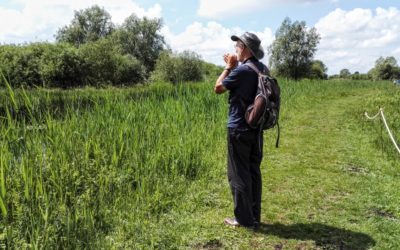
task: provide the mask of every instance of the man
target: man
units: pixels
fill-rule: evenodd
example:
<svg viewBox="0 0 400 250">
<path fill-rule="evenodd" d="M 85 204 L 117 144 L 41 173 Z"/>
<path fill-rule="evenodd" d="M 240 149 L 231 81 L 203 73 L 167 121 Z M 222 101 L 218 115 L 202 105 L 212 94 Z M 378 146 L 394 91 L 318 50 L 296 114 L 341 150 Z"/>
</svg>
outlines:
<svg viewBox="0 0 400 250">
<path fill-rule="evenodd" d="M 214 89 L 217 95 L 229 90 L 228 143 L 228 179 L 233 197 L 234 207 L 234 218 L 226 218 L 223 223 L 233 226 L 258 227 L 260 222 L 261 203 L 262 181 L 260 169 L 260 165 L 262 160 L 262 154 L 263 136 L 259 129 L 251 129 L 246 122 L 245 117 L 245 113 L 247 106 L 253 102 L 256 94 L 258 82 L 258 76 L 256 72 L 247 65 L 251 63 L 263 72 L 268 72 L 267 67 L 258 60 L 263 58 L 264 54 L 260 39 L 253 33 L 246 32 L 241 36 L 232 36 L 231 38 L 235 43 L 236 55 L 224 54 L 224 59 L 226 63 L 226 67 L 217 80 Z M 238 61 L 242 63 L 238 67 Z"/>
</svg>

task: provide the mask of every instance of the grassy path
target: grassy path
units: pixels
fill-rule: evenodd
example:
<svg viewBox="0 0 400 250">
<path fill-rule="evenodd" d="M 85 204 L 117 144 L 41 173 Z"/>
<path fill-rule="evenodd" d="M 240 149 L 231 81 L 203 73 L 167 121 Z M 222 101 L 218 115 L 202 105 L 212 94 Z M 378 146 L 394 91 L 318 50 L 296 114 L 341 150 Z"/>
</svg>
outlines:
<svg viewBox="0 0 400 250">
<path fill-rule="evenodd" d="M 212 184 L 209 192 L 216 191 L 216 195 L 210 195 L 214 203 L 209 209 L 195 214 L 191 221 L 192 225 L 203 225 L 209 231 L 205 234 L 199 226 L 194 226 L 194 231 L 190 230 L 185 235 L 197 236 L 190 241 L 201 242 L 187 246 L 197 248 L 262 249 L 399 249 L 400 226 L 399 209 L 394 207 L 398 204 L 399 194 L 399 175 L 392 171 L 395 166 L 389 161 L 382 159 L 382 154 L 373 147 L 372 136 L 359 125 L 364 122 L 362 111 L 368 99 L 375 95 L 376 89 L 362 88 L 344 94 L 336 93 L 325 94 L 319 93 L 315 103 L 303 102 L 287 111 L 283 119 L 281 148 L 277 149 L 273 148 L 275 131 L 269 132 L 264 136 L 266 140 L 265 157 L 262 165 L 263 179 L 262 226 L 259 232 L 251 232 L 245 229 L 232 229 L 221 226 L 223 217 L 231 215 L 231 202 L 226 179 L 221 176 L 220 183 Z M 386 193 L 389 189 L 393 192 L 391 196 Z"/>
</svg>

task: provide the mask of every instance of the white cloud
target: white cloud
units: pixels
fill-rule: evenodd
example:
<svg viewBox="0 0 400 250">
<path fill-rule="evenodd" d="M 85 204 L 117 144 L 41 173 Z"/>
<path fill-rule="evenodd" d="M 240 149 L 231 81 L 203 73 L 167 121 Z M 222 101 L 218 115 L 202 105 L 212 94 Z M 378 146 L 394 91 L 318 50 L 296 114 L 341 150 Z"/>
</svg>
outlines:
<svg viewBox="0 0 400 250">
<path fill-rule="evenodd" d="M 396 56 L 400 58 L 400 47 L 396 47 L 398 48 L 394 49 L 392 53 L 395 55 L 393 56 Z M 400 62 L 398 62 L 399 63 L 400 65 Z"/>
<path fill-rule="evenodd" d="M 226 53 L 234 53 L 234 43 L 230 40 L 231 35 L 241 35 L 245 31 L 239 28 L 228 28 L 224 27 L 219 23 L 213 21 L 206 24 L 196 22 L 186 27 L 184 31 L 178 34 L 173 34 L 168 27 L 164 27 L 161 32 L 165 37 L 167 42 L 174 51 L 180 52 L 187 50 L 193 51 L 202 56 L 204 60 L 220 65 L 224 64 L 223 63 L 222 55 Z M 249 31 L 256 34 L 262 41 L 262 45 L 266 51 L 268 46 L 271 44 L 274 38 L 271 28 L 266 28 L 262 31 Z M 266 62 L 267 55 L 262 61 Z"/>
<path fill-rule="evenodd" d="M 321 36 L 321 41 L 315 58 L 322 60 L 328 67 L 328 74 L 333 74 L 337 73 L 344 68 L 348 68 L 352 72 L 366 72 L 373 67 L 376 59 L 381 56 L 395 56 L 400 64 L 400 47 L 397 46 L 400 44 L 400 11 L 396 8 L 378 8 L 374 10 L 358 8 L 348 11 L 337 9 L 320 19 L 315 26 L 318 32 Z M 210 22 L 206 24 L 195 23 L 187 27 L 185 31 L 179 34 L 173 34 L 169 31 L 163 33 L 173 49 L 178 51 L 187 50 L 192 50 L 202 55 L 205 60 L 218 64 L 222 63 L 222 55 L 227 52 L 233 51 L 230 35 L 235 34 L 242 34 L 244 31 L 239 28 L 227 28 L 216 22 Z M 267 28 L 263 31 L 255 32 L 263 41 L 264 50 L 272 43 L 274 37 L 271 29 Z M 265 58 L 263 62 L 268 62 Z"/>
<path fill-rule="evenodd" d="M 221 19 L 227 17 L 236 15 L 240 13 L 248 12 L 255 9 L 260 5 L 257 1 L 253 0 L 238 0 L 234 1 L 228 0 L 221 0 L 217 1 L 211 0 L 200 0 L 200 6 L 198 10 L 198 15 L 203 17 L 210 18 Z"/>
<path fill-rule="evenodd" d="M 315 26 L 318 32 L 321 36 L 321 40 L 316 57 L 321 60 L 328 66 L 330 74 L 338 73 L 342 68 L 348 68 L 352 72 L 357 71 L 362 72 L 366 72 L 373 67 L 376 59 L 380 56 L 399 56 L 400 52 L 396 48 L 400 42 L 400 11 L 396 8 L 378 8 L 375 10 L 357 8 L 349 11 L 337 9 L 320 19 Z"/>
<path fill-rule="evenodd" d="M 221 20 L 222 19 L 245 13 L 248 13 L 254 10 L 260 10 L 265 9 L 275 4 L 282 4 L 289 3 L 287 4 L 298 3 L 300 4 L 305 3 L 307 4 L 324 0 L 234 0 L 236 1 L 228 0 L 217 0 L 219 1 L 211 0 L 200 0 L 200 5 L 197 14 L 202 17 Z"/>
<path fill-rule="evenodd" d="M 146 16 L 149 17 L 161 17 L 161 13 L 162 9 L 160 5 L 156 4 L 152 7 L 146 10 L 130 0 L 113 0 L 115 1 L 99 0 L 95 1 L 89 0 L 37 0 L 33 1 L 23 0 L 14 0 L 14 3 L 22 7 L 18 9 L 0 7 L 0 43 L 18 43 L 26 41 L 33 41 L 54 40 L 54 36 L 57 30 L 65 25 L 68 25 L 72 19 L 74 14 L 74 10 L 79 10 L 87 8 L 96 4 L 104 8 L 112 17 L 113 23 L 122 23 L 124 19 L 133 13 L 140 17 Z"/>
</svg>

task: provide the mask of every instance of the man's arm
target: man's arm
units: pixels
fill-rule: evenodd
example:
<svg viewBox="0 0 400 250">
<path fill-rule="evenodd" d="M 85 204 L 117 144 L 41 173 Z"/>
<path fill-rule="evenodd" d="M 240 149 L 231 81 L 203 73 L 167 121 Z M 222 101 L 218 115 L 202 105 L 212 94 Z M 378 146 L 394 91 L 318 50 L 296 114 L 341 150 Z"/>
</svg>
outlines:
<svg viewBox="0 0 400 250">
<path fill-rule="evenodd" d="M 223 58 L 226 63 L 226 67 L 218 78 L 215 85 L 214 89 L 215 93 L 220 94 L 221 94 L 227 91 L 227 90 L 223 84 L 222 82 L 229 74 L 233 68 L 237 66 L 238 63 L 236 55 L 230 54 L 225 54 Z"/>
<path fill-rule="evenodd" d="M 218 78 L 215 85 L 214 89 L 215 93 L 220 94 L 221 94 L 227 91 L 227 90 L 224 86 L 222 82 L 223 80 L 224 79 L 229 75 L 230 71 L 231 70 L 225 69 L 224 69 L 220 76 Z"/>
</svg>

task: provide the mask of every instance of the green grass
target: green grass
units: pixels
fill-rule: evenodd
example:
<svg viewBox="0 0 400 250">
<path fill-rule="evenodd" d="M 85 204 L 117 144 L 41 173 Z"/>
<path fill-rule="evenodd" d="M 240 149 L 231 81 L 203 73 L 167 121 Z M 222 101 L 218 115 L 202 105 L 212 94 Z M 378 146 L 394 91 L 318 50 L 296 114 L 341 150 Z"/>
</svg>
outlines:
<svg viewBox="0 0 400 250">
<path fill-rule="evenodd" d="M 226 134 L 227 96 L 214 95 L 212 84 L 191 84 L 174 86 L 159 84 L 124 89 L 32 90 L 27 91 L 7 89 L 0 90 L 0 145 L 0 247 L 47 249 L 51 248 L 162 249 L 400 249 L 400 208 L 399 156 L 379 121 L 367 121 L 363 116 L 365 111 L 376 113 L 379 106 L 384 107 L 388 122 L 396 138 L 400 139 L 400 89 L 388 83 L 353 81 L 313 81 L 291 82 L 282 80 L 281 143 L 279 149 L 274 149 L 276 130 L 265 132 L 264 160 L 261 167 L 263 176 L 262 227 L 256 232 L 242 228 L 233 229 L 222 225 L 223 218 L 232 216 L 232 203 L 226 176 Z"/>
</svg>

